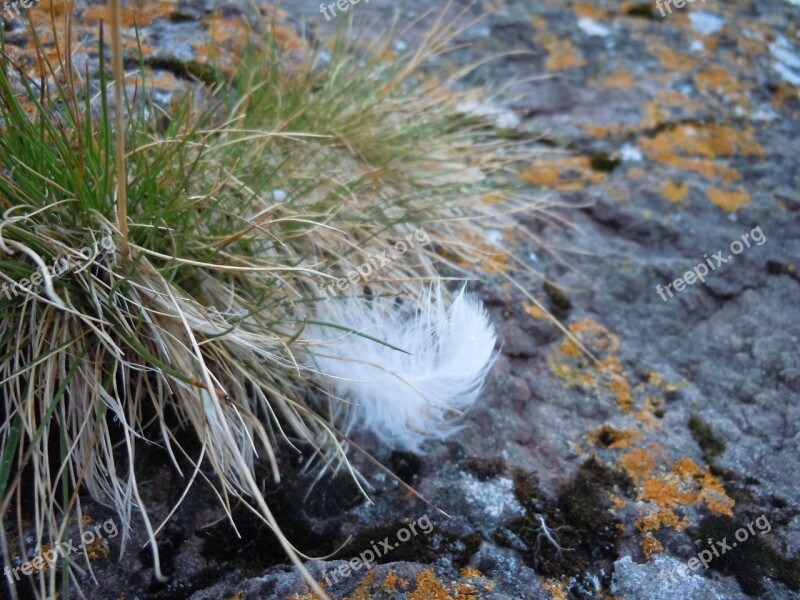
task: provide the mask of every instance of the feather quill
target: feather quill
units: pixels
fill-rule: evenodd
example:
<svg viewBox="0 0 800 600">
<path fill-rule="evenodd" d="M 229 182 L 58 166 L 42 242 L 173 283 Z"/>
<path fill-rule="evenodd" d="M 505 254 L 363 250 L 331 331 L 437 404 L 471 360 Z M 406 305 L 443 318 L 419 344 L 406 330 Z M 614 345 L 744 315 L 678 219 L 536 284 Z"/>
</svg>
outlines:
<svg viewBox="0 0 800 600">
<path fill-rule="evenodd" d="M 479 300 L 465 293 L 463 288 L 446 308 L 441 287 L 424 290 L 417 307 L 403 306 L 386 299 L 367 300 L 353 296 L 341 300 L 325 302 L 318 319 L 344 328 L 316 326 L 309 329 L 309 336 L 315 340 L 313 359 L 318 370 L 329 383 L 334 393 L 352 403 L 345 428 L 354 426 L 374 432 L 382 443 L 390 447 L 418 452 L 425 439 L 444 437 L 458 428 L 458 417 L 476 401 L 493 362 L 496 334 L 486 311 Z"/>
</svg>

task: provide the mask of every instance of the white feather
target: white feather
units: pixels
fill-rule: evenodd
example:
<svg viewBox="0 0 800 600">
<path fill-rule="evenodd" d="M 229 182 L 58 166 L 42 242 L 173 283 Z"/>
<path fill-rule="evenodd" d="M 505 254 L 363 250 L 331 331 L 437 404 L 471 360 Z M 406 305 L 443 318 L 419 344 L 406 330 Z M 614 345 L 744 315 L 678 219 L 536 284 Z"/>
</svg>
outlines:
<svg viewBox="0 0 800 600">
<path fill-rule="evenodd" d="M 457 294 L 449 308 L 445 308 L 440 288 L 424 291 L 420 300 L 420 309 L 399 306 L 392 300 L 367 300 L 355 297 L 325 301 L 317 320 L 344 326 L 346 330 L 317 326 L 310 329 L 309 336 L 321 343 L 314 350 L 313 358 L 316 367 L 328 380 L 336 394 L 352 403 L 348 424 L 372 430 L 387 446 L 417 451 L 425 439 L 443 437 L 457 429 L 456 419 L 476 401 L 492 363 L 496 334 L 485 310 L 479 300 L 465 294 L 463 289 Z"/>
</svg>

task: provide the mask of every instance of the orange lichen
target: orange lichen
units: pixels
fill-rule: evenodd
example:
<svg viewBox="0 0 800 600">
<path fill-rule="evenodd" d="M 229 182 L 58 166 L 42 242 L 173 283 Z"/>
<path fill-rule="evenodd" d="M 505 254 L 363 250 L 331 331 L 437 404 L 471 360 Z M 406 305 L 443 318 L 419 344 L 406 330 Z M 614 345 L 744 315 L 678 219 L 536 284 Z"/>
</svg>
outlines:
<svg viewBox="0 0 800 600">
<path fill-rule="evenodd" d="M 591 437 L 595 444 L 601 445 L 611 449 L 625 449 L 629 447 L 636 441 L 642 439 L 642 434 L 635 430 L 631 429 L 625 429 L 619 430 L 608 424 L 604 424 L 594 432 Z"/>
<path fill-rule="evenodd" d="M 635 418 L 639 421 L 643 423 L 645 427 L 656 429 L 662 428 L 662 424 L 654 417 L 651 410 L 646 401 L 645 404 L 645 410 L 640 410 L 634 413 Z"/>
<path fill-rule="evenodd" d="M 460 576 L 465 579 L 470 578 L 481 578 L 484 576 L 482 572 L 477 569 L 469 567 L 465 567 L 460 570 Z"/>
<path fill-rule="evenodd" d="M 670 180 L 667 180 L 662 187 L 662 196 L 668 200 L 675 203 L 683 201 L 687 196 L 689 192 L 689 186 L 687 181 L 680 184 L 677 184 Z"/>
<path fill-rule="evenodd" d="M 548 53 L 544 66 L 545 70 L 552 71 L 556 71 L 581 67 L 586 65 L 586 61 L 580 49 L 572 42 L 568 39 L 553 33 L 550 26 L 546 20 L 540 17 L 535 17 L 531 20 L 537 33 L 537 38 Z"/>
<path fill-rule="evenodd" d="M 589 318 L 584 318 L 570 325 L 569 329 L 574 335 L 580 339 L 583 345 L 596 354 L 615 354 L 619 351 L 620 345 L 619 337 L 610 332 L 607 328 Z"/>
<path fill-rule="evenodd" d="M 728 191 L 710 186 L 707 193 L 707 197 L 711 202 L 727 212 L 734 212 L 750 204 L 751 195 L 746 190 L 734 191 Z"/>
<path fill-rule="evenodd" d="M 736 155 L 745 156 L 761 156 L 765 153 L 751 131 L 738 131 L 729 126 L 712 124 L 704 127 L 689 125 L 681 125 L 673 129 L 660 132 L 655 137 L 641 139 L 641 146 L 644 153 L 651 160 L 677 168 L 696 172 L 704 176 L 730 181 L 742 179 L 740 173 L 734 169 L 718 162 L 718 158 Z"/>
<path fill-rule="evenodd" d="M 358 583 L 358 585 L 352 594 L 343 600 L 368 600 L 372 597 L 371 590 L 373 588 L 375 581 L 375 576 L 374 571 L 369 571 Z"/>
<path fill-rule="evenodd" d="M 523 301 L 523 307 L 526 312 L 533 318 L 537 320 L 550 320 L 546 312 L 537 306 Z"/>
<path fill-rule="evenodd" d="M 599 86 L 604 89 L 628 89 L 634 86 L 636 82 L 636 77 L 631 71 L 618 71 L 605 77 L 599 82 Z"/>
<path fill-rule="evenodd" d="M 720 96 L 745 108 L 749 108 L 750 104 L 748 93 L 754 86 L 749 83 L 743 83 L 741 77 L 737 74 L 732 72 L 717 63 L 694 75 L 694 81 L 695 87 L 700 91 Z"/>
<path fill-rule="evenodd" d="M 540 585 L 545 592 L 549 592 L 553 600 L 568 600 L 567 581 L 560 581 L 553 579 L 549 579 L 547 580 L 542 580 Z"/>
<path fill-rule="evenodd" d="M 699 60 L 695 57 L 677 53 L 676 51 L 669 47 L 659 45 L 655 53 L 661 64 L 664 69 L 670 72 L 677 72 L 681 73 L 689 71 L 698 65 Z"/>
<path fill-rule="evenodd" d="M 570 156 L 536 160 L 530 168 L 521 173 L 520 178 L 527 183 L 543 187 L 564 190 L 575 190 L 584 188 L 587 184 L 597 184 L 604 181 L 609 177 L 607 173 L 596 171 L 591 168 L 591 160 L 589 156 Z"/>
<path fill-rule="evenodd" d="M 382 587 L 386 590 L 392 592 L 397 592 L 398 585 L 405 587 L 409 587 L 409 581 L 401 577 L 394 573 L 389 573 L 386 577 L 383 583 Z"/>
<path fill-rule="evenodd" d="M 665 527 L 669 527 L 678 531 L 683 531 L 688 524 L 686 517 L 680 517 L 674 513 L 672 509 L 657 508 L 652 510 L 644 517 L 636 522 L 636 528 L 641 532 L 647 532 L 656 531 Z"/>
<path fill-rule="evenodd" d="M 688 505 L 696 502 L 697 496 L 695 492 L 682 490 L 680 485 L 682 482 L 671 479 L 663 479 L 659 477 L 650 477 L 640 482 L 640 498 L 645 501 L 654 503 L 667 508 L 674 508 L 680 505 Z"/>
<path fill-rule="evenodd" d="M 628 506 L 629 503 L 618 495 L 611 493 L 608 494 L 610 500 L 611 500 L 613 505 L 616 510 L 620 510 Z"/>
<path fill-rule="evenodd" d="M 634 402 L 629 381 L 620 360 L 614 356 L 619 350 L 619 338 L 599 324 L 587 318 L 569 325 L 574 338 L 568 338 L 558 348 L 559 354 L 569 360 L 560 362 L 552 355 L 547 359 L 551 369 L 569 385 L 584 385 L 612 393 L 615 397 L 618 405 L 623 412 L 631 412 Z M 585 355 L 581 345 L 594 355 L 613 355 L 596 361 L 591 360 Z"/>
<path fill-rule="evenodd" d="M 615 357 L 610 357 L 600 361 L 598 370 L 602 373 L 606 375 L 603 385 L 615 395 L 619 408 L 625 413 L 631 412 L 634 402 L 629 381 L 628 381 L 620 360 Z"/>
<path fill-rule="evenodd" d="M 559 170 L 555 167 L 551 165 L 543 165 L 538 168 L 524 171 L 521 175 L 522 180 L 529 184 L 547 187 L 555 186 L 559 182 L 560 178 Z"/>
<path fill-rule="evenodd" d="M 575 4 L 572 8 L 577 17 L 590 18 L 597 20 L 607 20 L 609 16 L 606 10 L 593 4 Z"/>
<path fill-rule="evenodd" d="M 436 577 L 432 570 L 424 570 L 417 575 L 416 582 L 416 589 L 408 594 L 408 600 L 451 600 L 453 597 L 452 592 L 440 579 Z"/>
<path fill-rule="evenodd" d="M 549 54 L 544 65 L 545 70 L 550 71 L 557 71 L 582 67 L 586 65 L 586 61 L 580 49 L 573 43 L 569 40 L 553 36 L 545 38 L 543 44 Z"/>
<path fill-rule="evenodd" d="M 642 542 L 642 547 L 646 558 L 650 560 L 654 554 L 660 553 L 664 551 L 664 547 L 652 534 L 648 533 L 644 538 Z"/>
<path fill-rule="evenodd" d="M 655 470 L 656 464 L 656 460 L 652 452 L 645 449 L 637 448 L 621 456 L 619 460 L 622 465 L 628 473 L 635 481 L 644 479 L 649 476 Z"/>
<path fill-rule="evenodd" d="M 736 502 L 729 497 L 719 479 L 710 473 L 709 469 L 698 466 L 692 458 L 685 458 L 677 461 L 672 471 L 686 480 L 690 478 L 698 484 L 698 501 L 703 501 L 710 511 L 727 516 L 733 516 L 733 508 Z"/>
</svg>

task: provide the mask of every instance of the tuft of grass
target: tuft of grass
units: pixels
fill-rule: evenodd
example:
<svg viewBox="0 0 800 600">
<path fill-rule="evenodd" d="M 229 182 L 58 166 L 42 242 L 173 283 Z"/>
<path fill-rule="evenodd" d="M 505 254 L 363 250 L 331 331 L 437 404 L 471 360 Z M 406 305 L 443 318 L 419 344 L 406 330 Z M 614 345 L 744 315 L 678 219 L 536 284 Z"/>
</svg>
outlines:
<svg viewBox="0 0 800 600">
<path fill-rule="evenodd" d="M 323 301 L 319 283 L 338 278 L 423 225 L 433 243 L 413 249 L 368 285 L 371 295 L 417 294 L 422 283 L 485 268 L 507 274 L 509 257 L 486 241 L 486 228 L 516 229 L 514 215 L 538 206 L 510 185 L 514 151 L 491 123 L 460 108 L 493 92 L 486 90 L 454 91 L 467 69 L 441 81 L 425 70 L 430 58 L 447 50 L 460 31 L 445 28 L 442 16 L 420 45 L 387 61 L 392 35 L 361 49 L 339 36 L 303 58 L 283 52 L 273 39 L 248 49 L 231 86 L 206 87 L 166 110 L 150 101 L 142 58 L 142 87 L 125 96 L 124 160 L 115 155 L 113 107 L 104 69 L 96 81 L 79 77 L 68 51 L 53 65 L 31 29 L 40 72 L 37 79 L 0 56 L 0 251 L 0 278 L 10 292 L 0 295 L 0 533 L 5 563 L 40 554 L 43 547 L 65 538 L 70 517 L 81 512 L 82 494 L 115 508 L 127 539 L 133 512 L 140 514 L 154 550 L 156 578 L 160 576 L 155 541 L 164 523 L 151 522 L 137 476 L 137 448 L 157 443 L 168 451 L 187 493 L 198 477 L 210 485 L 227 511 L 242 501 L 275 532 L 291 560 L 302 570 L 301 555 L 282 534 L 253 471 L 255 460 L 269 462 L 275 487 L 280 482 L 275 447 L 285 444 L 333 469 L 349 465 L 345 450 L 346 401 L 331 396 L 312 363 L 314 341 L 303 335 Z M 79 565 L 69 556 L 55 569 L 37 571 L 32 577 L 38 595 L 68 597 Z M 63 274 L 29 280 L 61 260 L 71 265 Z M 116 210 L 119 179 L 127 181 L 126 215 Z M 103 251 L 100 240 L 112 239 L 117 251 Z M 101 43 L 100 65 L 109 58 Z"/>
</svg>

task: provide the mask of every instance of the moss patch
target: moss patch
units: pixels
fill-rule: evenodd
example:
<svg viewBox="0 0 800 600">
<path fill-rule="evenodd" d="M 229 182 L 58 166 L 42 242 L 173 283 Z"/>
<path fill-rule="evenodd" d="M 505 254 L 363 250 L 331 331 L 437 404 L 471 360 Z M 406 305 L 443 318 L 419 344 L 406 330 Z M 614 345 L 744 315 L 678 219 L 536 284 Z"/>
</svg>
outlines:
<svg viewBox="0 0 800 600">
<path fill-rule="evenodd" d="M 611 173 L 623 162 L 619 159 L 614 159 L 606 152 L 597 152 L 590 157 L 590 167 L 596 171 Z"/>
<path fill-rule="evenodd" d="M 696 415 L 692 415 L 689 420 L 688 426 L 695 441 L 702 450 L 704 459 L 708 463 L 712 463 L 714 459 L 723 453 L 725 449 L 725 444 L 723 440 L 716 436 L 709 424 L 700 417 Z"/>
<path fill-rule="evenodd" d="M 506 469 L 506 464 L 503 458 L 491 459 L 493 458 L 471 457 L 467 461 L 467 467 L 474 476 L 481 481 L 487 481 L 496 478 L 504 473 Z"/>
<path fill-rule="evenodd" d="M 768 534 L 763 534 L 754 526 L 755 535 L 746 530 L 749 537 L 710 562 L 708 567 L 724 574 L 735 576 L 742 589 L 746 594 L 755 596 L 765 593 L 763 578 L 768 577 L 785 585 L 795 592 L 800 592 L 800 558 L 791 558 L 781 555 L 772 544 L 767 543 Z M 707 540 L 721 541 L 724 537 L 730 545 L 736 540 L 735 534 L 743 524 L 723 516 L 709 516 L 702 521 L 693 536 L 697 548 L 707 548 Z"/>
<path fill-rule="evenodd" d="M 524 544 L 523 559 L 540 574 L 547 577 L 576 576 L 590 571 L 603 579 L 603 573 L 612 573 L 611 566 L 618 556 L 620 523 L 610 512 L 612 506 L 610 495 L 631 489 L 632 483 L 623 472 L 610 469 L 592 458 L 583 464 L 573 480 L 561 489 L 556 499 L 549 499 L 541 493 L 535 476 L 518 472 L 514 475 L 516 495 L 526 510 L 526 515 L 512 524 L 508 532 L 501 530 L 495 532 L 494 540 L 501 545 Z"/>
</svg>

